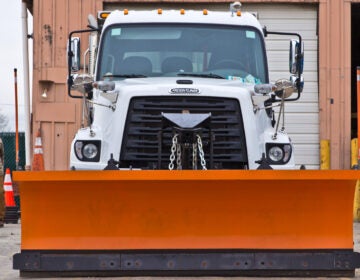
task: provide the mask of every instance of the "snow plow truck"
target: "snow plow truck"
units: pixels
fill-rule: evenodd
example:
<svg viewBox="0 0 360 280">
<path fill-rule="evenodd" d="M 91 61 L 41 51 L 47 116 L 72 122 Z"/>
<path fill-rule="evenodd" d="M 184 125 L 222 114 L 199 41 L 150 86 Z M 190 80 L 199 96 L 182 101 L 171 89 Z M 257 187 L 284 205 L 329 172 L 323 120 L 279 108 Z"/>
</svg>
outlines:
<svg viewBox="0 0 360 280">
<path fill-rule="evenodd" d="M 90 15 L 88 29 L 70 32 L 68 44 L 68 95 L 83 100 L 83 122 L 72 142 L 69 171 L 14 172 L 14 180 L 20 185 L 22 225 L 21 252 L 13 256 L 13 266 L 24 276 L 52 275 L 67 276 L 161 275 L 222 276 L 268 275 L 273 276 L 353 276 L 356 268 L 360 266 L 360 256 L 353 248 L 353 205 L 355 186 L 360 172 L 353 170 L 307 170 L 295 162 L 294 146 L 286 132 L 283 120 L 285 103 L 300 99 L 304 83 L 302 75 L 304 58 L 303 40 L 299 34 L 269 31 L 261 26 L 255 15 L 240 10 L 241 3 L 231 4 L 229 12 L 171 10 L 98 12 L 97 18 Z M 289 36 L 289 77 L 270 83 L 264 37 L 273 36 Z M 89 34 L 88 50 L 81 55 L 80 37 Z"/>
</svg>

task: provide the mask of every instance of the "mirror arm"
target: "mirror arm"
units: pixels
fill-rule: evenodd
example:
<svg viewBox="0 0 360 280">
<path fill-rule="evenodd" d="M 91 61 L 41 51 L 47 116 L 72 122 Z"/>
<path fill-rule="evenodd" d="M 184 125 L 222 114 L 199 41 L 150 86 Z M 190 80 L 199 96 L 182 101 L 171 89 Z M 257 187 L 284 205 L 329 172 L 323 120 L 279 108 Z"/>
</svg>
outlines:
<svg viewBox="0 0 360 280">
<path fill-rule="evenodd" d="M 73 79 L 71 75 L 71 64 L 72 58 L 74 55 L 74 53 L 70 50 L 72 36 L 77 33 L 86 33 L 93 32 L 95 31 L 100 32 L 100 29 L 88 29 L 84 30 L 76 30 L 69 33 L 68 40 L 68 77 L 67 81 L 68 89 L 68 96 L 72 98 L 83 98 L 83 96 L 81 95 L 72 95 L 71 92 L 71 88 L 73 84 Z"/>
<path fill-rule="evenodd" d="M 302 48 L 302 38 L 300 34 L 296 33 L 286 32 L 268 31 L 265 25 L 263 28 L 264 37 L 267 37 L 267 35 L 273 35 L 292 36 L 297 36 L 299 40 L 299 47 Z M 300 87 L 301 79 L 301 75 L 300 70 L 298 74 L 297 86 L 297 90 L 298 90 L 297 95 L 295 98 L 291 98 L 285 100 L 287 101 L 295 101 L 299 99 L 301 95 L 301 85 Z M 297 61 L 298 65 L 297 66 L 299 70 L 300 68 L 300 64 L 299 66 L 300 60 L 299 58 Z M 301 59 L 302 53 L 302 52 L 301 48 L 299 54 L 299 55 Z M 282 100 L 277 100 L 280 101 Z"/>
</svg>

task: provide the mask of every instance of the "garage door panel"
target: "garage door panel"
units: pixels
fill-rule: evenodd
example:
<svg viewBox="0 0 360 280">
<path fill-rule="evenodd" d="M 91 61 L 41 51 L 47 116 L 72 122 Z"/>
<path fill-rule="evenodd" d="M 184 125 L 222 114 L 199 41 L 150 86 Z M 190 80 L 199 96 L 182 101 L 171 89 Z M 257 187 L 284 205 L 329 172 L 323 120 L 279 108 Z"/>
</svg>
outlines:
<svg viewBox="0 0 360 280">
<path fill-rule="evenodd" d="M 295 19 L 293 18 L 303 19 L 305 18 L 311 20 L 316 12 L 313 6 L 314 5 L 301 3 L 302 4 L 280 4 L 282 5 L 276 4 L 255 4 L 243 3 L 243 10 L 249 11 L 258 12 L 258 16 L 260 21 L 267 19 Z M 289 11 L 296 11 L 290 14 Z"/>
<path fill-rule="evenodd" d="M 287 47 L 285 50 L 281 50 L 275 49 L 271 51 L 268 52 L 269 63 L 284 63 L 288 64 L 288 57 L 284 58 L 284 52 L 289 52 L 289 50 Z M 309 65 L 315 65 L 313 64 L 317 62 L 317 52 L 315 51 L 306 51 L 304 54 L 304 59 L 305 59 L 304 63 L 304 67 L 308 66 L 308 68 L 310 68 Z M 305 71 L 310 69 L 307 69 L 304 68 Z M 282 70 L 283 71 L 284 71 L 283 67 Z M 315 70 L 313 69 L 311 69 L 311 70 Z"/>
<path fill-rule="evenodd" d="M 318 123 L 319 121 L 319 115 L 316 113 L 308 113 L 304 115 L 305 114 L 294 113 L 292 113 L 287 116 L 286 115 L 286 120 L 296 125 L 298 124 L 302 124 L 306 126 L 310 124 Z"/>
<path fill-rule="evenodd" d="M 319 166 L 313 163 L 319 161 L 320 156 L 319 147 L 318 145 L 316 150 L 312 147 L 315 145 L 303 144 L 295 144 L 294 147 L 294 151 L 296 160 L 296 164 L 301 165 L 301 164 L 305 164 L 306 168 L 309 169 L 319 168 Z M 309 167 L 312 166 L 312 168 Z"/>
<path fill-rule="evenodd" d="M 316 32 L 317 18 L 317 5 L 266 4 L 246 4 L 243 9 L 257 12 L 262 26 L 266 26 L 268 31 L 274 31 L 295 32 L 300 33 L 304 42 L 304 48 L 305 52 L 304 61 L 304 77 L 305 85 L 300 100 L 286 103 L 285 108 L 286 115 L 285 120 L 286 130 L 292 139 L 295 146 L 295 159 L 297 164 L 305 164 L 308 169 L 318 169 L 320 164 L 319 159 L 319 120 L 318 89 L 318 40 Z M 270 74 L 270 80 L 274 82 L 277 78 L 289 78 L 288 65 L 289 40 L 293 37 L 270 35 L 266 38 L 266 46 L 268 50 L 268 59 Z"/>
<path fill-rule="evenodd" d="M 272 50 L 284 51 L 288 51 L 289 49 L 289 44 L 284 44 L 282 40 L 272 40 L 266 42 L 266 46 L 269 50 L 274 51 Z M 316 40 L 303 40 L 304 42 L 304 48 L 306 52 L 306 55 L 308 55 L 307 53 L 311 51 L 312 51 L 317 53 L 318 44 Z M 294 39 L 297 39 L 295 36 Z"/>
<path fill-rule="evenodd" d="M 297 124 L 290 126 L 287 125 L 286 128 L 287 133 L 291 136 L 291 137 L 293 140 L 296 135 L 303 135 L 299 133 L 297 133 L 301 130 L 306 130 L 304 129 L 312 130 L 319 129 L 319 126 L 312 123 L 309 124 Z M 301 138 L 306 141 L 305 143 L 309 144 L 307 141 L 307 137 Z M 307 135 L 311 135 L 311 134 L 307 134 Z M 313 134 L 313 135 L 317 135 L 315 134 Z"/>
<path fill-rule="evenodd" d="M 319 157 L 319 123 L 318 90 L 318 40 L 316 32 L 317 18 L 317 6 L 304 4 L 272 4 L 244 4 L 244 10 L 256 11 L 262 26 L 266 26 L 269 31 L 297 32 L 301 34 L 304 44 L 305 55 L 304 64 L 304 74 L 305 86 L 300 100 L 286 103 L 285 108 L 286 115 L 285 118 L 286 130 L 292 139 L 295 146 L 295 160 L 297 165 L 305 164 L 307 169 L 318 169 L 320 164 Z M 283 36 L 269 35 L 266 39 L 266 46 L 268 50 L 268 55 L 270 75 L 270 80 L 273 81 L 280 78 L 288 78 L 290 75 L 288 71 L 288 63 L 289 39 L 297 37 L 287 37 Z"/>
<path fill-rule="evenodd" d="M 305 142 L 309 144 L 318 145 L 319 141 L 319 139 L 318 134 L 309 134 L 305 135 L 301 134 L 293 134 L 292 133 L 291 138 L 294 143 L 305 143 Z"/>
<path fill-rule="evenodd" d="M 294 101 L 296 102 L 287 102 L 285 106 L 286 106 L 286 111 L 288 114 L 295 113 L 306 113 L 304 114 L 311 113 L 318 113 L 319 111 L 317 104 L 311 103 L 305 103 L 298 101 Z M 316 123 L 316 120 L 314 120 L 314 123 Z"/>
</svg>

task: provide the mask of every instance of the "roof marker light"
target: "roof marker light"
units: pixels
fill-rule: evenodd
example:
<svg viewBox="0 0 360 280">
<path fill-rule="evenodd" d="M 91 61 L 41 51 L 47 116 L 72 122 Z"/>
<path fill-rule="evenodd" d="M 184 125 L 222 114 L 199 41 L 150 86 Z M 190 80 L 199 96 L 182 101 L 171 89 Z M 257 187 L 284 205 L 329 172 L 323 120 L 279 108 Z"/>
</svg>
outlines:
<svg viewBox="0 0 360 280">
<path fill-rule="evenodd" d="M 241 10 L 237 11 L 237 13 L 236 13 L 238 17 L 241 16 L 241 11 L 239 11 Z"/>
<path fill-rule="evenodd" d="M 180 12 L 181 15 L 184 15 L 185 14 L 185 10 L 183 9 L 181 9 Z"/>
<path fill-rule="evenodd" d="M 158 9 L 157 12 L 160 16 L 162 13 L 162 9 Z"/>
<path fill-rule="evenodd" d="M 98 14 L 98 18 L 101 19 L 105 20 L 108 16 L 109 16 L 110 12 L 101 12 Z"/>
<path fill-rule="evenodd" d="M 205 8 L 203 11 L 203 15 L 208 15 L 208 12 Z"/>
<path fill-rule="evenodd" d="M 124 9 L 124 15 L 128 15 L 129 12 L 128 9 Z"/>
</svg>

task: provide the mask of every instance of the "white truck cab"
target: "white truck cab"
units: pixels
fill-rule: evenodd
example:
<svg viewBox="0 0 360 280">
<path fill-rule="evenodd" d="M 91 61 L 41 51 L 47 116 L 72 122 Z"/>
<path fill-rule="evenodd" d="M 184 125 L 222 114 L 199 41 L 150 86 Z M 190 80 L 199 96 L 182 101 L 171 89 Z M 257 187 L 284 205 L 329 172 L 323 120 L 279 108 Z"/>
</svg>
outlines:
<svg viewBox="0 0 360 280">
<path fill-rule="evenodd" d="M 292 40 L 290 46 L 290 79 L 269 83 L 269 77 L 264 35 L 282 33 L 264 31 L 253 14 L 242 12 L 233 4 L 229 12 L 171 10 L 98 12 L 98 22 L 89 17 L 91 30 L 73 31 L 69 37 L 69 96 L 84 100 L 84 120 L 72 143 L 70 163 L 70 168 L 79 170 L 116 169 L 253 169 L 261 168 L 295 169 L 293 146 L 288 135 L 280 126 L 283 102 L 298 100 L 303 85 L 302 76 L 303 59 L 301 37 L 297 34 L 283 33 L 298 36 L 300 41 Z M 85 70 L 81 73 L 79 38 L 72 36 L 77 32 L 90 32 L 88 63 L 83 66 Z M 275 117 L 273 106 L 280 106 L 279 119 Z M 82 95 L 73 95 L 70 90 L 79 90 Z M 291 98 L 292 93 L 297 93 L 297 97 Z"/>
</svg>

